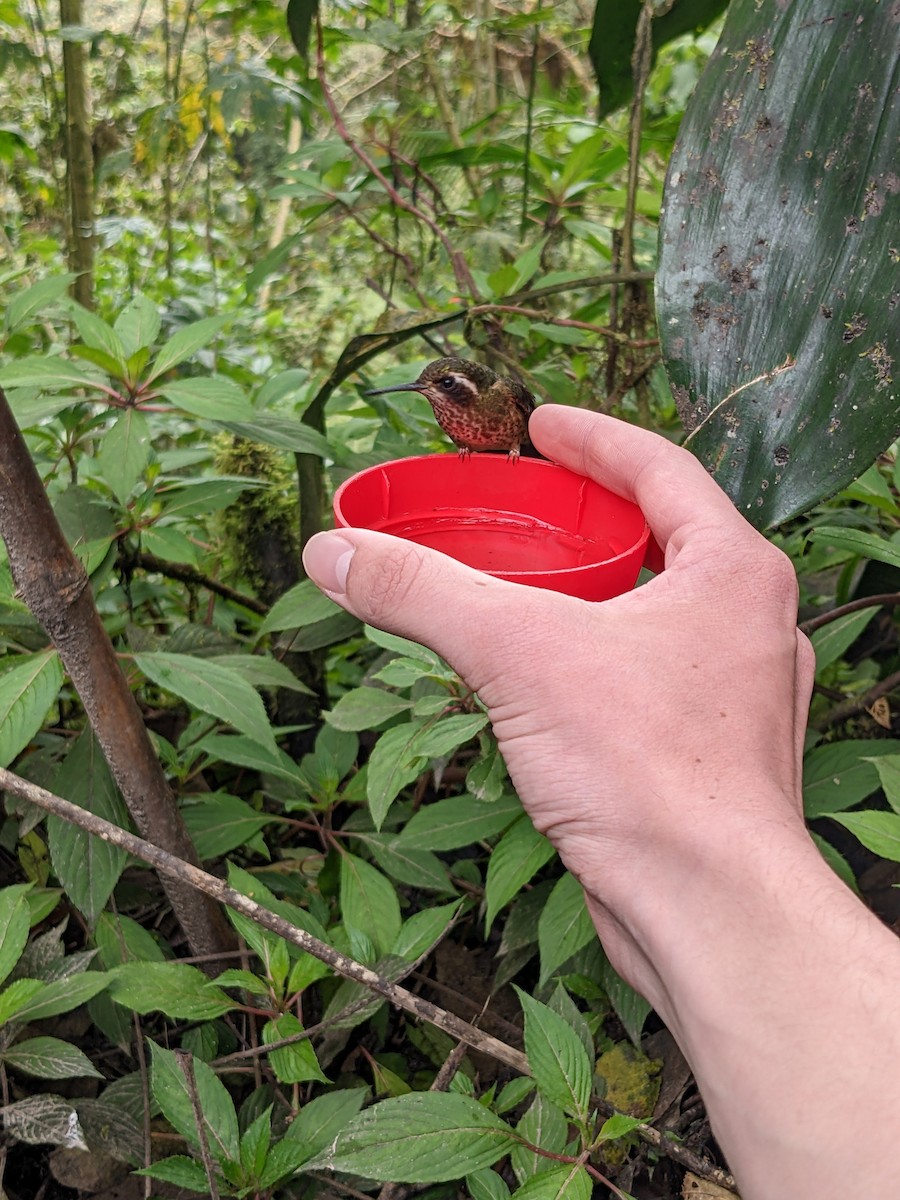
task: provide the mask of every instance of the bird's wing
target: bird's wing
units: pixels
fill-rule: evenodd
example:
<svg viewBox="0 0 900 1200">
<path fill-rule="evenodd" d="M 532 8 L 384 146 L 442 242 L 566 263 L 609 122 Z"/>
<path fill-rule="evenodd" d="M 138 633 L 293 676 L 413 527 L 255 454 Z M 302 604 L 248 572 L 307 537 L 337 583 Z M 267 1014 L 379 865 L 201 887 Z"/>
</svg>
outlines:
<svg viewBox="0 0 900 1200">
<path fill-rule="evenodd" d="M 526 418 L 533 412 L 536 406 L 535 396 L 517 379 L 507 375 L 506 380 L 509 385 L 516 405 Z"/>
</svg>

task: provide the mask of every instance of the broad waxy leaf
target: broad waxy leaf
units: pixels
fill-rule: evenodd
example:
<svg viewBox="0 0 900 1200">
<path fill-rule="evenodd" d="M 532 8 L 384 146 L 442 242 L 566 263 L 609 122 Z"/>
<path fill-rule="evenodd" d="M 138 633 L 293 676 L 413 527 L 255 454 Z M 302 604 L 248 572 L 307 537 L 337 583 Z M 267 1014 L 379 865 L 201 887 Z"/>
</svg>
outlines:
<svg viewBox="0 0 900 1200">
<path fill-rule="evenodd" d="M 0 984 L 6 979 L 14 968 L 26 946 L 30 925 L 30 912 L 26 897 L 27 891 L 31 888 L 32 884 L 21 884 L 7 887 L 0 891 Z"/>
<path fill-rule="evenodd" d="M 82 973 L 43 984 L 16 1013 L 17 1019 L 32 1021 L 69 1012 L 91 999 L 106 988 L 111 977 L 103 972 L 83 971 Z"/>
<path fill-rule="evenodd" d="M 360 1113 L 348 1123 L 327 1151 L 319 1155 L 308 1164 L 308 1170 L 331 1169 L 380 1181 L 415 1183 L 426 1183 L 450 1181 L 492 1164 L 509 1151 L 515 1139 L 510 1127 L 471 1097 L 450 1093 L 415 1092 L 383 1101 Z"/>
<path fill-rule="evenodd" d="M 11 331 L 25 325 L 44 308 L 65 294 L 71 283 L 77 278 L 77 274 L 68 273 L 50 276 L 14 294 L 7 305 L 4 315 L 4 329 Z"/>
<path fill-rule="evenodd" d="M 421 807 L 406 824 L 397 839 L 399 844 L 412 849 L 426 849 L 434 851 L 455 850 L 492 837 L 500 833 L 522 814 L 521 803 L 515 795 L 509 794 L 492 803 L 485 803 L 472 796 L 461 795 Z"/>
<path fill-rule="evenodd" d="M 303 580 L 284 593 L 271 608 L 259 629 L 259 636 L 275 631 L 300 627 L 324 620 L 342 611 L 338 605 L 326 596 L 309 580 Z"/>
<path fill-rule="evenodd" d="M 546 1097 L 544 1093 L 538 1092 L 515 1128 L 517 1134 L 532 1146 L 537 1147 L 552 1154 L 562 1154 L 565 1150 L 568 1137 L 568 1123 L 561 1109 Z M 555 1165 L 552 1159 L 519 1142 L 513 1148 L 509 1161 L 517 1178 L 521 1184 L 538 1175 L 551 1171 Z"/>
<path fill-rule="evenodd" d="M 897 13 L 889 2 L 848 6 L 843 0 L 796 0 L 788 5 L 732 0 L 719 43 L 691 99 L 669 167 L 657 284 L 658 319 L 666 365 L 691 448 L 754 525 L 767 528 L 803 511 L 856 478 L 899 434 L 900 411 L 892 361 L 896 351 L 896 235 L 900 198 L 895 175 L 900 109 L 896 102 Z"/>
<path fill-rule="evenodd" d="M 810 540 L 825 543 L 833 548 L 885 563 L 900 569 L 900 542 L 887 539 L 865 531 L 847 528 L 821 526 L 810 533 Z"/>
</svg>

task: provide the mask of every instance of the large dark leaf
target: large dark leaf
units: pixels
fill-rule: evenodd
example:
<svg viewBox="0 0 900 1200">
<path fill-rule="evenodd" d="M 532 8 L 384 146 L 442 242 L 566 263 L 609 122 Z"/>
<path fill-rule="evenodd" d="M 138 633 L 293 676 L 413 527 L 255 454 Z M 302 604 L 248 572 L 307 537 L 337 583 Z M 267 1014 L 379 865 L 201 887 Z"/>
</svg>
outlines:
<svg viewBox="0 0 900 1200">
<path fill-rule="evenodd" d="M 721 38 L 688 109 L 669 168 L 657 292 L 658 315 L 665 360 L 691 447 L 754 524 L 766 528 L 798 513 L 857 477 L 898 434 L 900 406 L 892 377 L 898 319 L 897 232 L 900 186 L 896 156 L 900 107 L 896 102 L 899 25 L 893 2 L 847 3 L 843 0 L 795 0 L 790 4 L 733 0 Z"/>
<path fill-rule="evenodd" d="M 600 94 L 599 117 L 604 117 L 630 101 L 633 89 L 632 57 L 637 22 L 644 0 L 597 0 L 589 49 L 589 55 L 598 81 Z M 689 32 L 702 30 L 724 11 L 729 0 L 676 0 L 671 9 L 652 22 L 652 37 L 654 58 L 660 47 L 675 38 Z"/>
</svg>

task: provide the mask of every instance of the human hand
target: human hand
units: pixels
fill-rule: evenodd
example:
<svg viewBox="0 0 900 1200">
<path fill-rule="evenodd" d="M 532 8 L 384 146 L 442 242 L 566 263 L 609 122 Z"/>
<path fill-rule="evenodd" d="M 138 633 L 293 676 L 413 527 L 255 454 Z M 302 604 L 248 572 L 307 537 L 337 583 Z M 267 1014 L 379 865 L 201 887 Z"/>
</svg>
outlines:
<svg viewBox="0 0 900 1200">
<path fill-rule="evenodd" d="M 370 623 L 429 646 L 447 660 L 487 706 L 508 769 L 526 809 L 585 887 L 611 956 L 639 976 L 628 947 L 619 945 L 636 879 L 660 878 L 673 855 L 715 856 L 720 845 L 762 823 L 800 826 L 800 757 L 813 669 L 813 649 L 796 628 L 797 583 L 788 560 L 749 525 L 693 456 L 656 435 L 608 417 L 546 404 L 531 417 L 530 434 L 543 454 L 639 503 L 665 556 L 666 571 L 632 593 L 598 604 L 497 580 L 414 543 L 359 529 L 323 533 L 310 540 L 304 557 L 309 576 L 336 601 Z"/>
</svg>

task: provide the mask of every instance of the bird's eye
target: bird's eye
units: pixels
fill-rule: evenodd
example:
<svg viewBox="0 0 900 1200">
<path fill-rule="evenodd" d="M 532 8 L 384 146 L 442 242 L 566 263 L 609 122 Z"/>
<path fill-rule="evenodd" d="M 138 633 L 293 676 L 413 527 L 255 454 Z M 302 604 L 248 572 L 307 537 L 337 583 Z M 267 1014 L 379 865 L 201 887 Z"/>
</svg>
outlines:
<svg viewBox="0 0 900 1200">
<path fill-rule="evenodd" d="M 441 388 L 447 391 L 453 391 L 457 386 L 458 381 L 454 375 L 445 375 L 438 381 Z"/>
</svg>

